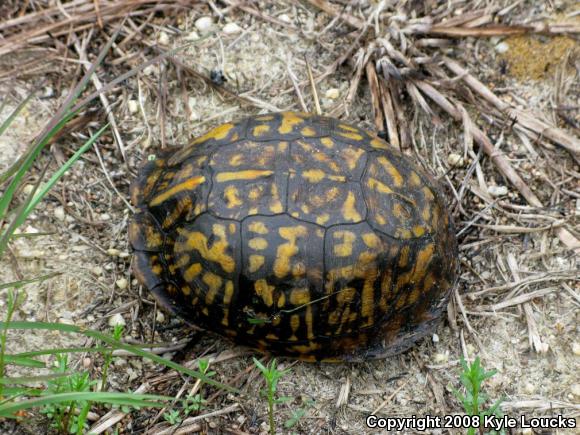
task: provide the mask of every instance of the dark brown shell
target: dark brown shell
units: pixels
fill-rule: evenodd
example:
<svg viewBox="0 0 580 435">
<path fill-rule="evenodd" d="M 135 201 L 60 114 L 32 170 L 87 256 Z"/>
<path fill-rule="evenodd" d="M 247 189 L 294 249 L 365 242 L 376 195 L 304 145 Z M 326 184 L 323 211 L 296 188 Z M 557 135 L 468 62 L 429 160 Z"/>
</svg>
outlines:
<svg viewBox="0 0 580 435">
<path fill-rule="evenodd" d="M 286 112 L 250 117 L 238 123 L 221 125 L 182 149 L 147 162 L 131 189 L 132 202 L 139 210 L 129 224 L 129 237 L 134 250 L 134 273 L 164 307 L 193 323 L 249 346 L 277 354 L 316 360 L 362 360 L 388 356 L 402 351 L 435 328 L 456 276 L 457 248 L 453 225 L 434 181 L 405 156 L 374 135 L 334 119 L 300 113 Z"/>
</svg>

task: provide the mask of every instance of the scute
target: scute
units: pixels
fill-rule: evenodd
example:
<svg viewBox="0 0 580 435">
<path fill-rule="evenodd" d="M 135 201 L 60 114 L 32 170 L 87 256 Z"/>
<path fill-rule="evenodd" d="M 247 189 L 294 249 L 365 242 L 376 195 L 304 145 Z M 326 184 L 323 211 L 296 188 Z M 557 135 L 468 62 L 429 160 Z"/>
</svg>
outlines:
<svg viewBox="0 0 580 435">
<path fill-rule="evenodd" d="M 131 187 L 131 200 L 138 210 L 129 223 L 129 239 L 135 251 L 133 269 L 138 281 L 149 289 L 162 306 L 192 323 L 263 351 L 311 360 L 363 361 L 399 353 L 435 328 L 456 277 L 457 249 L 453 226 L 436 182 L 412 162 L 376 136 L 338 120 L 295 112 L 260 115 L 219 126 L 178 151 L 166 151 L 146 164 Z"/>
</svg>

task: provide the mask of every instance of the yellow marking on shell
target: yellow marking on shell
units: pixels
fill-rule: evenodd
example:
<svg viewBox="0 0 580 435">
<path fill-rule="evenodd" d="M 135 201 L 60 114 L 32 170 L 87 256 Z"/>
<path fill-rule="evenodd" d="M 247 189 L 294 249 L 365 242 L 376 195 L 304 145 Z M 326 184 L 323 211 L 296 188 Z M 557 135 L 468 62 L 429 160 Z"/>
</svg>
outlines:
<svg viewBox="0 0 580 435">
<path fill-rule="evenodd" d="M 304 119 L 298 116 L 292 112 L 283 112 L 282 115 L 282 119 L 281 124 L 278 130 L 280 134 L 287 134 L 293 131 L 294 127 L 304 122 Z"/>
<path fill-rule="evenodd" d="M 400 173 L 390 161 L 385 157 L 379 157 L 377 160 L 389 174 L 392 178 L 395 186 L 400 188 L 403 184 L 403 179 Z"/>
<path fill-rule="evenodd" d="M 202 207 L 205 207 L 205 204 L 199 203 L 194 207 L 191 198 L 188 196 L 184 196 L 179 199 L 175 205 L 174 203 L 173 209 L 165 218 L 162 223 L 162 227 L 165 229 L 172 227 L 179 218 L 185 214 L 190 214 L 193 206 L 193 214 L 196 216 L 201 213 Z"/>
<path fill-rule="evenodd" d="M 317 216 L 316 221 L 316 223 L 320 225 L 324 225 L 330 218 L 330 215 L 326 213 L 322 213 L 324 214 Z"/>
<path fill-rule="evenodd" d="M 159 276 L 163 271 L 163 267 L 159 264 L 155 264 L 155 265 L 151 267 L 151 271 L 152 271 L 154 275 Z"/>
<path fill-rule="evenodd" d="M 310 209 L 307 204 L 302 204 L 301 207 L 300 207 L 303 213 L 308 214 L 310 213 Z"/>
<path fill-rule="evenodd" d="M 356 209 L 355 204 L 356 199 L 354 193 L 351 191 L 349 191 L 346 199 L 343 205 L 342 210 L 342 215 L 345 220 L 353 222 L 357 222 L 361 220 L 361 216 Z"/>
<path fill-rule="evenodd" d="M 325 137 L 321 138 L 321 144 L 328 148 L 333 148 L 335 144 L 333 140 L 329 137 Z"/>
<path fill-rule="evenodd" d="M 270 121 L 274 119 L 274 116 L 270 115 L 263 115 L 255 118 L 256 120 L 261 121 Z"/>
<path fill-rule="evenodd" d="M 361 131 L 357 128 L 351 126 L 347 124 L 341 123 L 340 124 L 339 122 L 338 127 L 344 130 L 346 130 L 352 132 L 358 132 Z"/>
<path fill-rule="evenodd" d="M 284 294 L 285 293 L 281 293 L 278 299 L 277 304 L 278 308 L 282 308 L 284 307 L 286 302 L 286 298 Z"/>
<path fill-rule="evenodd" d="M 298 329 L 300 325 L 300 317 L 295 314 L 290 316 L 290 326 L 293 333 L 289 340 L 293 341 L 297 341 L 298 339 L 295 334 Z"/>
<path fill-rule="evenodd" d="M 186 282 L 192 282 L 194 278 L 198 276 L 201 273 L 202 269 L 202 265 L 199 263 L 195 263 L 193 264 L 187 268 L 183 276 Z"/>
<path fill-rule="evenodd" d="M 236 231 L 236 225 L 234 223 L 230 223 L 228 227 L 230 234 L 234 234 Z"/>
<path fill-rule="evenodd" d="M 334 255 L 341 257 L 346 257 L 352 255 L 353 243 L 356 239 L 355 233 L 348 231 L 336 231 L 333 236 L 334 239 L 341 239 L 343 243 L 338 243 L 334 245 Z"/>
<path fill-rule="evenodd" d="M 211 139 L 218 140 L 225 139 L 230 132 L 234 128 L 234 124 L 230 123 L 225 123 L 211 130 L 202 136 L 192 141 L 190 145 L 196 145 L 204 142 Z"/>
<path fill-rule="evenodd" d="M 268 340 L 275 341 L 279 341 L 279 336 L 275 335 L 277 334 L 270 333 L 265 336 L 265 338 Z"/>
<path fill-rule="evenodd" d="M 248 215 L 255 215 L 259 213 L 259 209 L 256 207 L 251 207 L 248 211 Z"/>
<path fill-rule="evenodd" d="M 190 256 L 186 254 L 184 255 L 180 255 L 175 262 L 175 266 L 179 268 L 182 268 L 186 266 L 191 263 Z"/>
<path fill-rule="evenodd" d="M 236 154 L 231 157 L 229 162 L 231 166 L 238 166 L 244 163 L 244 155 L 242 154 Z"/>
<path fill-rule="evenodd" d="M 412 171 L 409 178 L 410 180 L 411 185 L 415 187 L 419 186 L 421 184 L 421 180 L 417 173 L 413 171 Z"/>
<path fill-rule="evenodd" d="M 324 179 L 325 175 L 325 174 L 322 170 L 318 169 L 309 169 L 311 170 L 307 170 L 302 173 L 303 178 L 307 179 L 309 182 L 313 183 L 317 183 Z"/>
<path fill-rule="evenodd" d="M 224 316 L 221 323 L 225 326 L 229 326 L 229 307 L 231 300 L 233 296 L 234 288 L 233 282 L 227 279 L 224 293 L 223 300 L 224 312 Z"/>
<path fill-rule="evenodd" d="M 266 239 L 259 237 L 255 238 L 250 239 L 248 243 L 251 248 L 255 250 L 263 250 L 267 248 L 268 247 L 268 243 Z"/>
<path fill-rule="evenodd" d="M 395 203 L 392 208 L 392 211 L 395 217 L 402 221 L 405 221 L 411 217 L 409 211 L 399 203 Z"/>
<path fill-rule="evenodd" d="M 267 228 L 263 222 L 261 221 L 252 221 L 248 226 L 249 231 L 260 234 L 266 234 L 269 232 Z"/>
<path fill-rule="evenodd" d="M 292 266 L 292 275 L 295 277 L 300 277 L 306 274 L 306 268 L 303 262 L 298 262 Z"/>
<path fill-rule="evenodd" d="M 269 131 L 270 130 L 270 126 L 266 124 L 262 125 L 259 125 L 253 128 L 253 135 L 258 137 L 263 135 Z"/>
<path fill-rule="evenodd" d="M 333 201 L 339 196 L 340 190 L 336 187 L 332 187 L 326 191 L 326 199 L 328 202 L 332 202 Z"/>
<path fill-rule="evenodd" d="M 424 207 L 422 211 L 422 217 L 426 222 L 429 221 L 431 215 L 431 211 L 428 205 Z"/>
<path fill-rule="evenodd" d="M 283 210 L 283 206 L 280 200 L 279 194 L 278 192 L 278 188 L 276 184 L 272 184 L 271 187 L 271 194 L 272 200 L 269 207 L 271 212 L 276 213 L 281 213 Z"/>
<path fill-rule="evenodd" d="M 296 243 L 298 237 L 303 237 L 307 235 L 307 228 L 301 225 L 293 227 L 280 227 L 278 230 L 280 236 L 288 242 L 278 246 L 276 258 L 273 266 L 273 270 L 276 277 L 281 278 L 287 275 L 291 269 L 291 257 L 297 254 L 299 249 Z"/>
<path fill-rule="evenodd" d="M 372 189 L 380 193 L 386 194 L 390 194 L 394 191 L 388 186 L 378 180 L 377 180 L 373 178 L 369 178 L 367 182 L 367 186 L 371 189 Z"/>
<path fill-rule="evenodd" d="M 375 218 L 380 225 L 384 225 L 386 224 L 386 220 L 384 216 L 382 215 L 377 213 L 375 216 Z"/>
<path fill-rule="evenodd" d="M 225 198 L 227 202 L 227 208 L 234 208 L 239 206 L 243 204 L 243 202 L 238 196 L 238 189 L 234 186 L 229 186 L 225 187 L 224 194 Z"/>
<path fill-rule="evenodd" d="M 417 225 L 413 227 L 412 231 L 414 236 L 419 237 L 425 234 L 425 227 L 420 225 Z"/>
<path fill-rule="evenodd" d="M 276 286 L 270 286 L 265 279 L 259 279 L 254 284 L 254 288 L 257 295 L 261 297 L 264 302 L 268 307 L 272 306 L 273 302 L 273 292 Z"/>
<path fill-rule="evenodd" d="M 255 188 L 254 188 L 250 190 L 248 194 L 248 198 L 251 200 L 255 200 L 261 197 L 262 195 L 262 190 L 260 187 L 262 186 Z"/>
<path fill-rule="evenodd" d="M 249 258 L 249 272 L 252 273 L 256 272 L 260 267 L 262 267 L 265 262 L 265 257 L 262 255 L 250 255 Z"/>
<path fill-rule="evenodd" d="M 176 180 L 186 180 L 192 178 L 194 175 L 194 168 L 193 164 L 188 164 L 184 165 L 175 173 L 174 178 Z"/>
<path fill-rule="evenodd" d="M 185 296 L 189 296 L 191 293 L 191 288 L 189 286 L 185 285 L 181 287 L 181 291 Z"/>
<path fill-rule="evenodd" d="M 406 245 L 402 247 L 402 248 L 399 255 L 399 259 L 398 264 L 400 268 L 404 268 L 407 266 L 409 258 L 410 249 L 408 245 Z"/>
<path fill-rule="evenodd" d="M 339 135 L 346 138 L 357 141 L 361 141 L 363 138 L 363 136 L 357 133 L 344 133 L 340 132 Z"/>
<path fill-rule="evenodd" d="M 372 325 L 374 322 L 374 284 L 376 277 L 376 270 L 374 274 L 370 273 L 364 281 L 363 288 L 361 298 L 361 317 L 365 317 L 367 318 L 366 322 L 361 325 L 363 327 Z"/>
<path fill-rule="evenodd" d="M 422 276 L 425 272 L 429 263 L 432 259 L 435 247 L 434 244 L 429 244 L 422 249 L 417 255 L 415 266 L 415 270 Z"/>
<path fill-rule="evenodd" d="M 216 181 L 220 182 L 224 182 L 236 180 L 248 180 L 255 179 L 272 175 L 274 171 L 266 170 L 242 170 L 244 171 L 230 172 L 224 172 L 216 174 Z"/>
<path fill-rule="evenodd" d="M 387 150 L 389 147 L 386 142 L 378 138 L 375 138 L 370 141 L 370 145 L 374 148 Z"/>
<path fill-rule="evenodd" d="M 307 329 L 307 339 L 311 340 L 314 339 L 313 326 L 313 317 L 312 308 L 311 306 L 307 306 L 306 308 L 305 321 Z"/>
<path fill-rule="evenodd" d="M 310 302 L 310 298 L 309 289 L 307 288 L 296 288 L 298 289 L 293 289 L 290 293 L 290 301 L 293 305 L 298 306 L 304 305 L 309 303 Z"/>
<path fill-rule="evenodd" d="M 311 342 L 307 345 L 297 345 L 291 346 L 291 350 L 300 353 L 298 354 L 306 355 L 301 357 L 304 361 L 310 360 L 310 356 L 307 354 L 309 354 L 314 351 L 320 349 L 321 345 L 317 343 L 313 342 Z"/>
<path fill-rule="evenodd" d="M 192 190 L 201 184 L 206 180 L 204 176 L 197 176 L 184 181 L 159 194 L 152 199 L 149 205 L 151 206 L 155 206 L 159 205 L 168 199 L 175 195 L 184 191 L 188 191 Z"/>
<path fill-rule="evenodd" d="M 194 250 L 198 251 L 202 258 L 208 261 L 219 263 L 224 271 L 231 274 L 235 269 L 235 259 L 228 255 L 226 251 L 229 246 L 226 235 L 226 230 L 225 226 L 215 223 L 212 227 L 213 234 L 217 236 L 218 240 L 213 242 L 211 249 L 208 246 L 209 239 L 202 232 L 192 232 L 188 233 L 183 230 L 177 230 L 181 233 L 187 233 L 187 241 L 183 246 L 175 245 L 175 251 L 180 252 L 187 250 Z"/>
<path fill-rule="evenodd" d="M 314 136 L 318 133 L 315 130 L 310 127 L 305 127 L 301 130 L 301 135 L 309 137 Z"/>
<path fill-rule="evenodd" d="M 209 316 L 209 311 L 207 307 L 205 307 L 201 310 L 202 312 L 206 317 Z"/>
<path fill-rule="evenodd" d="M 372 248 L 377 248 L 380 246 L 381 242 L 380 238 L 374 233 L 364 233 L 362 236 L 363 241 L 367 247 Z"/>
<path fill-rule="evenodd" d="M 348 147 L 341 150 L 341 152 L 347 165 L 350 170 L 354 170 L 356 167 L 360 158 L 364 153 L 363 149 L 353 148 Z"/>
<path fill-rule="evenodd" d="M 323 238 L 324 236 L 324 230 L 323 230 L 319 228 L 317 228 L 315 232 L 318 237 Z"/>
<path fill-rule="evenodd" d="M 434 196 L 433 193 L 429 187 L 425 186 L 422 190 L 424 196 L 427 201 L 432 201 L 434 200 Z"/>
<path fill-rule="evenodd" d="M 223 279 L 219 276 L 209 271 L 204 273 L 202 280 L 208 287 L 208 290 L 205 296 L 205 302 L 208 306 L 212 304 L 215 297 L 218 292 L 221 288 L 223 283 Z"/>
</svg>

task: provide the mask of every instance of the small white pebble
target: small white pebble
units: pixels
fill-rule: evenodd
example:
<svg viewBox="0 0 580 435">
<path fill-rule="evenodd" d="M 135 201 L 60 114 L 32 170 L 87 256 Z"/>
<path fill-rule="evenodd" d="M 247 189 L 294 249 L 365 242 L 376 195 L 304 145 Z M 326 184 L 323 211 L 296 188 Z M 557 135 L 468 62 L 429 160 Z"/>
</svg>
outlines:
<svg viewBox="0 0 580 435">
<path fill-rule="evenodd" d="M 433 343 L 439 343 L 440 339 L 438 335 L 439 334 L 433 334 L 432 339 Z"/>
<path fill-rule="evenodd" d="M 573 384 L 571 387 L 571 391 L 574 396 L 579 397 L 580 397 L 580 384 Z"/>
<path fill-rule="evenodd" d="M 149 65 L 143 69 L 143 73 L 146 75 L 153 75 L 157 70 L 157 66 L 155 65 Z"/>
<path fill-rule="evenodd" d="M 495 51 L 501 54 L 507 52 L 509 49 L 509 45 L 505 42 L 501 42 L 495 46 Z"/>
<path fill-rule="evenodd" d="M 531 382 L 530 384 L 529 382 L 525 384 L 523 389 L 525 393 L 530 395 L 535 393 L 535 387 Z"/>
<path fill-rule="evenodd" d="M 23 189 L 23 193 L 26 195 L 30 195 L 34 189 L 34 186 L 31 184 L 26 184 Z"/>
<path fill-rule="evenodd" d="M 287 23 L 291 23 L 292 20 L 291 19 L 287 14 L 282 14 L 277 17 L 280 21 Z"/>
<path fill-rule="evenodd" d="M 82 363 L 84 368 L 87 369 L 91 367 L 92 363 L 92 362 L 91 358 L 86 357 L 85 359 L 84 357 Z"/>
<path fill-rule="evenodd" d="M 127 325 L 123 317 L 120 313 L 115 314 L 109 318 L 108 322 L 109 326 L 113 327 L 119 325 L 123 326 Z"/>
<path fill-rule="evenodd" d="M 572 350 L 574 355 L 576 356 L 580 356 L 580 343 L 576 342 L 575 341 L 572 345 Z"/>
<path fill-rule="evenodd" d="M 523 428 L 521 432 L 522 435 L 533 435 L 534 433 L 532 429 L 530 428 Z"/>
<path fill-rule="evenodd" d="M 129 100 L 127 103 L 127 105 L 129 112 L 133 114 L 136 113 L 139 109 L 138 101 L 136 100 Z"/>
<path fill-rule="evenodd" d="M 65 212 L 63 207 L 61 206 L 59 206 L 54 209 L 54 215 L 56 219 L 60 221 L 64 221 L 65 219 Z"/>
<path fill-rule="evenodd" d="M 195 21 L 195 26 L 199 32 L 200 31 L 203 35 L 209 33 L 212 29 L 214 25 L 212 18 L 208 16 L 203 16 L 205 17 L 201 17 Z"/>
<path fill-rule="evenodd" d="M 488 193 L 492 196 L 493 196 L 497 197 L 506 195 L 508 192 L 508 188 L 505 186 L 489 186 L 488 189 Z"/>
<path fill-rule="evenodd" d="M 117 280 L 116 279 L 116 284 L 119 289 L 126 289 L 128 286 L 128 280 L 125 278 L 121 278 Z"/>
<path fill-rule="evenodd" d="M 239 33 L 243 30 L 238 24 L 231 22 L 233 23 L 228 23 L 224 26 L 222 30 L 224 34 L 229 35 L 233 35 Z"/>
<path fill-rule="evenodd" d="M 91 271 L 94 275 L 99 276 L 103 274 L 103 268 L 99 266 L 94 266 L 91 270 Z"/>
<path fill-rule="evenodd" d="M 165 32 L 161 31 L 158 36 L 157 41 L 158 39 L 159 44 L 164 45 L 169 45 L 170 41 L 169 35 Z"/>
<path fill-rule="evenodd" d="M 538 353 L 547 353 L 549 349 L 549 344 L 544 342 L 543 342 L 539 344 L 538 349 L 537 348 Z"/>
<path fill-rule="evenodd" d="M 185 38 L 185 40 L 192 41 L 199 40 L 200 38 L 199 34 L 195 31 L 190 31 Z"/>
<path fill-rule="evenodd" d="M 159 323 L 164 323 L 166 318 L 165 317 L 164 313 L 161 311 L 157 311 L 156 318 L 156 322 Z"/>
<path fill-rule="evenodd" d="M 108 255 L 115 257 L 119 256 L 121 253 L 122 252 L 118 249 L 114 248 L 110 248 L 106 251 Z"/>
<path fill-rule="evenodd" d="M 340 93 L 339 89 L 335 88 L 331 88 L 326 91 L 325 96 L 326 98 L 335 100 L 339 98 L 340 94 Z"/>
<path fill-rule="evenodd" d="M 111 217 L 108 213 L 104 213 L 100 215 L 100 219 L 103 221 L 107 221 L 111 219 Z"/>
<path fill-rule="evenodd" d="M 448 164 L 453 167 L 463 167 L 465 163 L 463 158 L 460 154 L 454 153 L 450 153 L 447 159 Z"/>
<path fill-rule="evenodd" d="M 130 257 L 130 253 L 125 251 L 118 253 L 119 258 L 126 258 Z"/>
<path fill-rule="evenodd" d="M 434 362 L 438 364 L 446 363 L 448 360 L 449 356 L 447 352 L 443 353 L 438 353 L 434 355 Z"/>
</svg>

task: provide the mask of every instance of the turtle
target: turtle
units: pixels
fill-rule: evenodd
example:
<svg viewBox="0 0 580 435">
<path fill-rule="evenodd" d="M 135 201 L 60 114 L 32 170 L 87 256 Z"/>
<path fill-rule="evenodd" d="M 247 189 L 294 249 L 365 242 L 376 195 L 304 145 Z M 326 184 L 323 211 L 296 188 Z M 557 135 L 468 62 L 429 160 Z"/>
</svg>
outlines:
<svg viewBox="0 0 580 435">
<path fill-rule="evenodd" d="M 136 211 L 127 227 L 133 251 L 132 271 L 140 284 L 150 290 L 160 306 L 189 323 L 265 353 L 312 361 L 365 361 L 399 354 L 435 330 L 455 282 L 458 263 L 458 250 L 454 227 L 441 187 L 436 180 L 408 157 L 376 135 L 338 119 L 290 111 L 257 115 L 220 125 L 181 148 L 163 151 L 145 163 L 129 190 Z"/>
</svg>

